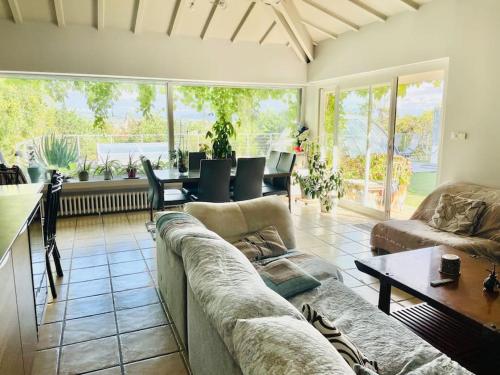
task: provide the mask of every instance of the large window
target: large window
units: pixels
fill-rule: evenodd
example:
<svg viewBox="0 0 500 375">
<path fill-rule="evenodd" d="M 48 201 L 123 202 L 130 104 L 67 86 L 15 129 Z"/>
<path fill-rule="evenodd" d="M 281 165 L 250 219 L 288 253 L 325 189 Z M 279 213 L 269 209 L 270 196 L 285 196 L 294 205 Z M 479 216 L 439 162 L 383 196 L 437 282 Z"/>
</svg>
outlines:
<svg viewBox="0 0 500 375">
<path fill-rule="evenodd" d="M 299 113 L 299 91 L 295 89 L 232 88 L 228 87 L 188 86 L 174 86 L 174 116 L 176 143 L 194 152 L 210 142 L 204 137 L 217 117 L 217 113 L 220 104 L 228 107 L 228 111 L 232 114 L 231 119 L 236 129 L 236 134 L 231 143 L 238 156 L 258 156 L 267 155 L 270 149 L 289 150 L 293 144 L 292 134 L 296 130 Z"/>
<path fill-rule="evenodd" d="M 210 141 L 206 139 L 206 134 L 216 119 L 221 108 L 229 114 L 237 132 L 230 142 L 239 156 L 266 155 L 271 148 L 283 150 L 291 149 L 293 135 L 299 116 L 300 98 L 299 89 L 259 88 L 181 85 L 164 82 L 88 80 L 79 79 L 18 78 L 5 77 L 0 79 L 0 151 L 7 163 L 24 164 L 30 149 L 40 150 L 51 134 L 64 141 L 70 150 L 61 161 L 68 173 L 75 173 L 77 162 L 85 158 L 99 163 L 108 156 L 124 165 L 131 154 L 136 160 L 142 154 L 152 159 L 168 161 L 169 145 L 195 151 L 205 145 L 210 147 Z M 169 132 L 168 100 L 172 100 L 173 132 Z M 169 139 L 167 134 L 174 134 L 174 139 Z M 172 98 L 167 97 L 169 92 L 173 93 Z"/>
<path fill-rule="evenodd" d="M 346 192 L 344 200 L 354 206 L 378 212 L 380 216 L 408 218 L 427 195 L 436 187 L 437 181 L 439 148 L 441 133 L 441 119 L 443 95 L 443 71 L 432 71 L 424 73 L 394 77 L 392 81 L 352 87 L 347 84 L 340 84 L 336 87 L 323 91 L 322 99 L 323 107 L 323 130 L 325 147 L 337 168 L 341 168 L 344 172 Z M 394 91 L 398 91 L 396 97 L 391 101 Z"/>
</svg>

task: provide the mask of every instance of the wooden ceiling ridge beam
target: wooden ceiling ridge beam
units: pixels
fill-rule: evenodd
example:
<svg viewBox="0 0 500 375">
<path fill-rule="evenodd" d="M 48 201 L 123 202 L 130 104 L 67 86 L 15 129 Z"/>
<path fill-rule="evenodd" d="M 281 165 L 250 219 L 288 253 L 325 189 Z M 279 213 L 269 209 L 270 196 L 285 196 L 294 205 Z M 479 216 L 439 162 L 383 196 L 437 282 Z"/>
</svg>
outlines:
<svg viewBox="0 0 500 375">
<path fill-rule="evenodd" d="M 302 48 L 294 33 L 288 24 L 285 18 L 277 8 L 273 6 L 270 6 L 273 15 L 275 19 L 276 24 L 280 27 L 285 34 L 292 49 L 296 54 L 301 61 L 308 63 L 308 58 L 305 52 Z"/>
<path fill-rule="evenodd" d="M 208 29 L 216 11 L 218 6 L 219 6 L 219 0 L 214 0 L 214 1 L 211 8 L 204 25 L 200 35 L 201 40 L 205 39 L 206 33 Z"/>
<path fill-rule="evenodd" d="M 314 24 L 304 20 L 302 20 L 302 23 L 310 27 L 327 36 L 332 39 L 337 39 L 338 37 L 338 35 Z"/>
<path fill-rule="evenodd" d="M 292 0 L 281 0 L 280 2 L 272 6 L 279 10 L 286 21 L 295 38 L 299 43 L 300 46 L 310 61 L 314 60 L 314 46 L 313 41 L 302 21 L 297 9 L 294 4 Z"/>
<path fill-rule="evenodd" d="M 104 29 L 104 25 L 105 7 L 105 0 L 97 0 L 97 30 L 100 31 Z"/>
<path fill-rule="evenodd" d="M 170 20 L 169 25 L 167 31 L 167 35 L 170 36 L 175 33 L 177 27 L 178 27 L 182 14 L 183 8 L 184 10 L 187 5 L 186 4 L 186 0 L 176 0 Z"/>
<path fill-rule="evenodd" d="M 249 5 L 247 9 L 239 23 L 232 35 L 230 39 L 231 42 L 235 42 L 234 41 L 241 30 L 247 19 L 251 13 L 256 4 L 255 0 L 254 2 L 253 0 Z"/>
<path fill-rule="evenodd" d="M 368 5 L 367 4 L 360 0 L 349 0 L 349 2 L 361 9 L 370 14 L 376 18 L 380 21 L 384 22 L 387 21 L 388 16 L 374 8 Z"/>
<path fill-rule="evenodd" d="M 56 19 L 58 27 L 65 27 L 65 19 L 63 7 L 63 0 L 55 0 L 53 1 L 54 5 L 54 8 L 56 16 Z"/>
<path fill-rule="evenodd" d="M 269 35 L 276 25 L 277 24 L 276 21 L 273 21 L 269 28 L 267 29 L 263 35 L 259 40 L 259 44 L 262 45 L 265 41 Z"/>
<path fill-rule="evenodd" d="M 415 11 L 419 10 L 420 6 L 420 4 L 419 4 L 413 0 L 398 0 L 409 9 Z"/>
<path fill-rule="evenodd" d="M 10 8 L 14 22 L 19 24 L 22 23 L 23 23 L 23 18 L 19 5 L 18 0 L 8 0 L 8 4 Z"/>
<path fill-rule="evenodd" d="M 333 18 L 342 23 L 346 26 L 353 31 L 359 31 L 360 27 L 360 26 L 354 23 L 342 16 L 328 9 L 323 6 L 318 4 L 311 0 L 302 0 L 303 2 L 307 4 L 311 7 L 332 18 Z"/>
<path fill-rule="evenodd" d="M 135 19 L 133 29 L 132 31 L 136 34 L 140 33 L 142 31 L 142 27 L 144 18 L 146 4 L 146 0 L 137 0 L 137 6 L 135 14 Z"/>
</svg>

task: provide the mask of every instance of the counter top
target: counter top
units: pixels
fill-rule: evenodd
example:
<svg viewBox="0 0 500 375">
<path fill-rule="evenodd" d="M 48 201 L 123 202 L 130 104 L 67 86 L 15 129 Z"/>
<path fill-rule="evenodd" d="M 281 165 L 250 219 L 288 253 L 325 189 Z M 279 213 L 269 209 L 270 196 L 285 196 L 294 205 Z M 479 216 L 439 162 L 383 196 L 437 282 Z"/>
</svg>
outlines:
<svg viewBox="0 0 500 375">
<path fill-rule="evenodd" d="M 44 183 L 36 183 L 32 184 L 9 185 L 0 185 L 0 196 L 12 195 L 29 194 L 33 194 L 40 193 L 44 187 Z"/>
<path fill-rule="evenodd" d="M 29 218 L 36 208 L 42 196 L 40 193 L 22 194 L 16 193 L 6 194 L 0 193 L 0 262 L 10 248 L 23 227 L 27 222 Z"/>
</svg>

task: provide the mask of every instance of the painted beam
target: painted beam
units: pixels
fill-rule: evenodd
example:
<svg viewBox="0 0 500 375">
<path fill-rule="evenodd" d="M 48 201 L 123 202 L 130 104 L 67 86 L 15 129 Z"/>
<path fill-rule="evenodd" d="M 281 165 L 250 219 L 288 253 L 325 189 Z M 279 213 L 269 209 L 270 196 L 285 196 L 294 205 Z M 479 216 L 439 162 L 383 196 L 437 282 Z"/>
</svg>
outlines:
<svg viewBox="0 0 500 375">
<path fill-rule="evenodd" d="M 251 13 L 256 4 L 256 3 L 252 1 L 249 5 L 246 11 L 243 16 L 234 32 L 230 38 L 231 42 L 234 42 L 238 34 L 242 28 L 247 19 Z"/>
<path fill-rule="evenodd" d="M 170 36 L 175 33 L 176 27 L 178 27 L 180 20 L 182 12 L 182 7 L 186 6 L 184 0 L 176 0 L 174 6 L 167 31 L 167 35 Z"/>
<path fill-rule="evenodd" d="M 276 21 L 273 21 L 269 28 L 268 28 L 264 34 L 259 40 L 259 44 L 262 45 L 265 41 L 269 35 L 276 25 Z"/>
<path fill-rule="evenodd" d="M 349 0 L 349 2 L 361 9 L 370 14 L 376 18 L 380 21 L 384 22 L 388 19 L 387 15 L 386 15 L 372 7 L 360 0 Z"/>
<path fill-rule="evenodd" d="M 135 19 L 133 28 L 133 32 L 136 34 L 140 33 L 141 31 L 144 18 L 145 9 L 146 5 L 146 1 L 144 0 L 137 0 L 137 6 L 135 15 Z"/>
<path fill-rule="evenodd" d="M 398 0 L 402 3 L 409 9 L 415 11 L 416 11 L 419 9 L 420 5 L 414 1 L 412 0 Z"/>
<path fill-rule="evenodd" d="M 308 62 L 307 56 L 284 17 L 274 6 L 270 6 L 277 25 L 279 26 L 284 33 L 287 39 L 290 46 L 300 60 L 306 63 Z"/>
<path fill-rule="evenodd" d="M 204 25 L 201 32 L 200 37 L 203 40 L 209 27 L 215 13 L 219 4 L 219 0 L 214 0 L 214 1 L 211 8 Z"/>
<path fill-rule="evenodd" d="M 19 24 L 22 23 L 23 23 L 23 17 L 21 13 L 19 5 L 18 0 L 8 0 L 8 2 L 12 15 L 14 22 Z"/>
<path fill-rule="evenodd" d="M 65 27 L 65 20 L 63 6 L 63 0 L 54 0 L 54 6 L 56 17 L 57 25 L 60 27 Z"/>
<path fill-rule="evenodd" d="M 311 7 L 330 17 L 335 19 L 343 24 L 353 31 L 359 31 L 360 27 L 360 26 L 356 24 L 342 16 L 328 9 L 323 6 L 316 3 L 310 0 L 303 0 L 303 2 L 307 4 Z"/>
<path fill-rule="evenodd" d="M 303 20 L 302 19 L 302 23 L 314 29 L 332 39 L 337 39 L 338 37 L 338 35 L 323 28 L 315 25 L 307 21 Z"/>
<path fill-rule="evenodd" d="M 97 0 L 97 29 L 98 31 L 102 31 L 104 28 L 105 7 L 105 0 Z"/>
<path fill-rule="evenodd" d="M 289 27 L 293 33 L 294 37 L 298 41 L 300 46 L 307 56 L 310 61 L 314 60 L 314 47 L 312 39 L 304 25 L 294 4 L 292 0 L 282 0 L 274 7 L 279 10 L 288 24 Z"/>
</svg>

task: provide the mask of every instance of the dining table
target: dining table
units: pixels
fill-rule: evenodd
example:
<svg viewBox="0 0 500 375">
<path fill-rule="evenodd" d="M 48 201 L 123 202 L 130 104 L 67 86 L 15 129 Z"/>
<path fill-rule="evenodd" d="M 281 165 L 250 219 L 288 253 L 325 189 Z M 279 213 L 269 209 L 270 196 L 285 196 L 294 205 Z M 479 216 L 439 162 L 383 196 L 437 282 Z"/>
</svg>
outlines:
<svg viewBox="0 0 500 375">
<path fill-rule="evenodd" d="M 154 170 L 155 175 L 159 180 L 162 184 L 173 183 L 198 182 L 200 179 L 200 170 L 189 170 L 183 173 L 179 172 L 177 168 L 170 168 L 168 169 Z M 264 178 L 290 177 L 292 173 L 284 171 L 280 171 L 274 168 L 265 167 L 264 174 Z M 236 168 L 231 168 L 231 181 L 236 177 Z"/>
</svg>

